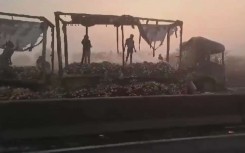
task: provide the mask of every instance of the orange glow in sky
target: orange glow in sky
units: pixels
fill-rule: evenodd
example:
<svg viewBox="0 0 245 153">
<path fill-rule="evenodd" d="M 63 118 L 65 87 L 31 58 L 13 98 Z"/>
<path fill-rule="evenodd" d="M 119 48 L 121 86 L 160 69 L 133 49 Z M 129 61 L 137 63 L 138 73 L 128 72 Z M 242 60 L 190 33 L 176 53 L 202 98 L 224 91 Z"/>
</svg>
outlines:
<svg viewBox="0 0 245 153">
<path fill-rule="evenodd" d="M 245 1 L 243 0 L 0 0 L 0 8 L 2 12 L 20 13 L 34 15 L 39 15 L 44 16 L 51 20 L 54 24 L 54 16 L 53 12 L 57 11 L 86 13 L 97 14 L 104 14 L 121 15 L 126 14 L 135 16 L 156 18 L 165 19 L 181 20 L 184 21 L 184 40 L 188 40 L 190 37 L 197 36 L 203 36 L 223 43 L 228 51 L 235 54 L 239 53 L 244 54 L 245 50 Z M 112 28 L 107 28 L 95 27 L 91 29 L 91 37 L 96 50 L 113 50 L 116 48 L 110 48 L 111 46 L 115 47 L 115 30 Z M 83 27 L 78 30 L 74 28 L 70 28 L 69 40 L 72 41 L 70 47 L 76 51 L 80 50 L 80 41 L 85 33 Z M 170 48 L 175 51 L 177 47 L 177 43 L 172 43 L 176 46 Z M 73 47 L 78 45 L 79 47 Z"/>
</svg>

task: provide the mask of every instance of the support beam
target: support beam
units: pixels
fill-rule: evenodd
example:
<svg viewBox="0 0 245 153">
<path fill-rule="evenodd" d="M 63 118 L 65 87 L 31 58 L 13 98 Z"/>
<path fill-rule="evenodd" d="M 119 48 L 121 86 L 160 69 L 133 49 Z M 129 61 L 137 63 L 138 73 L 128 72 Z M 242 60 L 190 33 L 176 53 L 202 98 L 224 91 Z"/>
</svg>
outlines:
<svg viewBox="0 0 245 153">
<path fill-rule="evenodd" d="M 52 74 L 54 71 L 54 32 L 55 28 L 53 26 L 51 29 L 51 33 L 52 39 L 51 45 L 52 53 L 51 51 L 51 56 L 52 70 Z"/>
<path fill-rule="evenodd" d="M 64 35 L 64 48 L 65 62 L 65 67 L 69 66 L 68 65 L 68 47 L 67 32 L 67 25 L 65 24 L 63 24 L 63 27 L 62 27 Z"/>
<path fill-rule="evenodd" d="M 46 59 L 46 55 L 47 41 L 47 30 L 46 28 L 43 32 L 43 37 L 42 50 L 42 56 L 45 61 Z"/>
<path fill-rule="evenodd" d="M 60 19 L 59 14 L 55 13 L 56 30 L 57 40 L 57 52 L 58 56 L 59 72 L 59 73 L 60 78 L 63 74 L 62 58 L 61 42 L 60 27 L 60 22 L 59 17 Z"/>
<path fill-rule="evenodd" d="M 125 48 L 124 43 L 125 45 L 124 40 L 124 28 L 122 24 L 121 28 L 122 36 L 122 51 L 123 49 L 122 61 L 123 67 L 125 64 Z"/>
<path fill-rule="evenodd" d="M 88 16 L 92 16 L 90 15 L 98 16 L 102 16 L 115 17 L 119 17 L 121 16 L 112 15 L 108 15 L 94 14 L 77 13 L 70 13 L 58 12 L 54 12 L 58 15 L 73 15 Z M 170 20 L 160 19 L 148 18 L 138 17 L 134 17 L 135 19 L 144 20 L 155 21 L 162 22 L 166 22 L 173 23 L 177 21 L 175 20 Z"/>
<path fill-rule="evenodd" d="M 116 32 L 117 46 L 117 53 L 119 53 L 119 27 L 116 27 Z"/>
<path fill-rule="evenodd" d="M 182 25 L 180 27 L 180 40 L 179 51 L 180 49 L 179 56 L 179 68 L 181 66 L 182 54 L 182 45 L 183 39 L 182 41 L 183 37 L 183 22 Z"/>
<path fill-rule="evenodd" d="M 167 38 L 167 50 L 166 57 L 166 61 L 169 62 L 169 58 L 170 46 L 170 32 L 171 28 L 168 29 Z"/>
<path fill-rule="evenodd" d="M 45 62 L 43 61 L 46 61 L 46 56 L 47 42 L 47 30 L 49 29 L 45 29 L 43 32 L 43 36 L 42 49 L 42 55 L 43 59 L 42 64 L 42 69 L 44 72 L 45 68 Z M 41 77 L 45 80 L 45 78 L 46 70 L 44 75 L 43 73 Z"/>
<path fill-rule="evenodd" d="M 156 49 L 155 47 L 156 45 L 156 41 L 154 41 L 153 50 L 153 57 L 155 57 L 155 53 Z"/>
<path fill-rule="evenodd" d="M 51 22 L 44 17 L 40 16 L 36 16 L 26 15 L 20 14 L 10 13 L 0 12 L 0 15 L 4 15 L 14 17 L 12 16 L 19 17 L 27 18 L 34 19 L 38 19 L 38 20 L 46 22 L 50 27 L 55 27 Z"/>
<path fill-rule="evenodd" d="M 141 46 L 140 48 L 141 42 L 141 37 L 142 37 L 140 33 L 139 38 L 139 51 L 141 50 Z"/>
<path fill-rule="evenodd" d="M 86 35 L 88 35 L 88 27 L 86 27 Z"/>
</svg>

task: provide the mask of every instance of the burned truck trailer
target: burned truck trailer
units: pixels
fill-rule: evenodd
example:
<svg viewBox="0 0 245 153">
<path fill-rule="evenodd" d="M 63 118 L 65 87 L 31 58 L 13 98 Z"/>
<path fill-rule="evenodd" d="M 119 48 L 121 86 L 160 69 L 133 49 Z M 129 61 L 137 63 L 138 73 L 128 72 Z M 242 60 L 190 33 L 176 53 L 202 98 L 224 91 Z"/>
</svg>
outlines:
<svg viewBox="0 0 245 153">
<path fill-rule="evenodd" d="M 225 46 L 217 42 L 207 39 L 203 37 L 194 37 L 189 40 L 188 41 L 183 43 L 183 55 L 181 60 L 180 69 L 183 69 L 188 71 L 191 75 L 192 79 L 199 90 L 204 91 L 215 91 L 220 90 L 225 88 L 225 64 L 224 60 Z"/>
</svg>

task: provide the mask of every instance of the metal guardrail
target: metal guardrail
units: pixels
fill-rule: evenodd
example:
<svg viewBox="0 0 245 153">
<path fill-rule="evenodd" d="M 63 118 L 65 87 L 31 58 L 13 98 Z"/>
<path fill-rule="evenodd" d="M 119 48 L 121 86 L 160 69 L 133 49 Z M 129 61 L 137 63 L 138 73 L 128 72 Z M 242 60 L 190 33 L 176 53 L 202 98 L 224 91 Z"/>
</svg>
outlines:
<svg viewBox="0 0 245 153">
<path fill-rule="evenodd" d="M 94 134 L 140 130 L 150 130 L 164 128 L 184 127 L 210 125 L 239 124 L 243 124 L 245 115 L 245 95 L 200 95 L 198 96 L 164 96 L 142 97 L 101 98 L 77 99 L 49 100 L 25 101 L 10 101 L 0 103 L 0 135 L 2 140 L 33 138 L 60 137 L 68 136 Z"/>
</svg>

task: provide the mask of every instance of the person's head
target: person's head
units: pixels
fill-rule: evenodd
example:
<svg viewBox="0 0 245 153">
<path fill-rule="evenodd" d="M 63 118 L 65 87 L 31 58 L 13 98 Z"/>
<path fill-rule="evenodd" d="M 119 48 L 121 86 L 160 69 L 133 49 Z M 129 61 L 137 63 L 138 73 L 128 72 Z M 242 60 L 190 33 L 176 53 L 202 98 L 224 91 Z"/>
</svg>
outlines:
<svg viewBox="0 0 245 153">
<path fill-rule="evenodd" d="M 43 56 L 39 56 L 38 59 L 38 61 L 44 61 L 44 60 Z"/>
<path fill-rule="evenodd" d="M 130 38 L 133 39 L 134 35 L 132 34 L 130 34 Z"/>
</svg>

